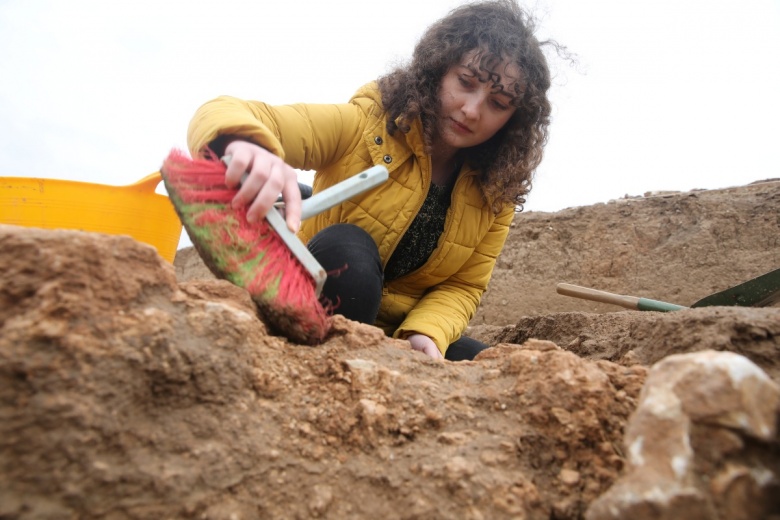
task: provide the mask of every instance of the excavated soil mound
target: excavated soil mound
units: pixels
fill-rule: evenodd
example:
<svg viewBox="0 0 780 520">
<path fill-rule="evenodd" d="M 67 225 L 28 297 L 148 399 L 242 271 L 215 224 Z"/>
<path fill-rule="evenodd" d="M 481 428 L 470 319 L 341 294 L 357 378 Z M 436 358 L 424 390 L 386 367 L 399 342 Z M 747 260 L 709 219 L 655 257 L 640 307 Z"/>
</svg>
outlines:
<svg viewBox="0 0 780 520">
<path fill-rule="evenodd" d="M 689 306 L 702 298 L 780 267 L 780 179 L 730 189 L 657 194 L 620 199 L 590 206 L 571 208 L 555 213 L 524 213 L 517 215 L 510 230 L 507 245 L 499 258 L 490 284 L 472 325 L 509 325 L 526 316 L 572 311 L 603 312 L 618 310 L 615 306 L 557 295 L 555 286 L 561 282 Z"/>
<path fill-rule="evenodd" d="M 270 334 L 245 291 L 207 275 L 190 250 L 181 251 L 174 269 L 150 248 L 125 237 L 0 226 L 0 518 L 472 518 L 587 519 L 626 518 L 780 518 L 780 463 L 780 338 L 780 308 L 701 308 L 665 314 L 628 311 L 599 314 L 557 308 L 546 281 L 534 294 L 530 265 L 540 277 L 623 290 L 672 286 L 646 273 L 634 242 L 626 243 L 622 260 L 636 278 L 612 267 L 607 278 L 569 277 L 567 273 L 597 273 L 596 253 L 608 240 L 587 248 L 580 236 L 611 228 L 602 213 L 609 205 L 543 216 L 518 216 L 497 280 L 529 290 L 501 294 L 494 283 L 488 292 L 498 316 L 478 315 L 468 333 L 495 345 L 472 362 L 436 362 L 372 328 L 337 317 L 324 344 L 307 348 Z M 755 233 L 776 233 L 745 253 L 753 267 L 740 264 L 739 279 L 711 275 L 700 295 L 656 292 L 647 296 L 678 301 L 695 298 L 777 267 L 778 182 L 725 191 L 722 199 L 743 200 L 744 212 L 733 216 L 734 230 L 766 224 Z M 530 245 L 524 256 L 549 254 L 548 262 L 518 261 L 518 232 L 527 233 L 536 219 L 557 220 L 557 239 L 536 253 Z M 663 218 L 652 243 L 661 251 L 675 233 Z M 715 219 L 683 213 L 678 219 L 712 231 Z M 659 264 L 675 262 L 682 273 L 693 263 L 688 255 L 672 257 L 671 248 Z M 507 317 L 527 299 L 540 304 L 535 311 Z M 731 247 L 721 232 L 721 259 L 727 263 Z M 683 232 L 691 250 L 699 234 L 689 229 Z M 566 304 L 590 311 L 588 302 L 574 300 Z M 648 197 L 631 203 L 668 201 L 665 197 Z M 580 252 L 551 253 L 567 244 Z M 560 227 L 571 221 L 568 236 Z M 697 202 L 710 196 L 697 191 Z"/>
<path fill-rule="evenodd" d="M 581 357 L 593 360 L 607 360 L 626 365 L 642 364 L 649 367 L 669 355 L 708 350 L 729 351 L 743 355 L 761 367 L 774 380 L 780 382 L 780 308 L 704 307 L 670 313 L 628 311 L 600 314 L 571 312 L 521 318 L 514 326 L 500 327 L 478 326 L 469 331 L 471 336 L 488 344 L 508 343 L 522 344 L 531 339 L 548 340 Z"/>
</svg>

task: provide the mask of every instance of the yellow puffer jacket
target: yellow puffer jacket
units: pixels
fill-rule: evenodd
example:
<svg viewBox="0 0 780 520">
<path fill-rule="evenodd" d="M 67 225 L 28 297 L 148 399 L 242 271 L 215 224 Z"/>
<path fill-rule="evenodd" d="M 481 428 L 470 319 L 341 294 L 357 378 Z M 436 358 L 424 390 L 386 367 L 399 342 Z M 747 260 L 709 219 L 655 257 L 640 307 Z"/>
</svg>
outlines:
<svg viewBox="0 0 780 520">
<path fill-rule="evenodd" d="M 388 167 L 390 179 L 387 183 L 304 222 L 299 235 L 304 243 L 326 226 L 336 223 L 353 223 L 367 231 L 377 243 L 384 266 L 425 200 L 431 180 L 431 160 L 425 152 L 419 119 L 408 134 L 388 135 L 386 128 L 386 116 L 376 82 L 360 89 L 347 104 L 320 105 L 310 104 L 275 106 L 228 97 L 220 97 L 203 105 L 196 113 L 189 127 L 188 144 L 194 156 L 221 135 L 234 135 L 253 141 L 281 157 L 295 169 L 315 170 L 314 191 L 320 191 L 377 163 Z M 459 338 L 473 316 L 490 279 L 496 259 L 505 242 L 514 211 L 510 205 L 496 216 L 485 202 L 480 190 L 476 171 L 464 167 L 455 184 L 444 230 L 436 249 L 422 267 L 385 285 L 377 323 L 389 335 L 402 338 L 415 331 L 432 338 L 442 353 Z"/>
</svg>

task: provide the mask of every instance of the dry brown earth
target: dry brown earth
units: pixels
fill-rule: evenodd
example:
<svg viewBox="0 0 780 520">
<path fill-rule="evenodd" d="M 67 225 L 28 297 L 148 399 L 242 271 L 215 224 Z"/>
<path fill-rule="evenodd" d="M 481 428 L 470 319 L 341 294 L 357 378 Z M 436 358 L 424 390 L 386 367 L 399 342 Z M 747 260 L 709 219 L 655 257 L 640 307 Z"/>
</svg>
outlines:
<svg viewBox="0 0 780 520">
<path fill-rule="evenodd" d="M 645 196 L 559 212 L 519 214 L 484 302 L 468 333 L 496 345 L 471 363 L 435 362 L 371 328 L 338 318 L 324 344 L 310 349 L 269 334 L 245 292 L 208 276 L 190 249 L 181 252 L 172 268 L 151 249 L 124 237 L 0 226 L 0 518 L 530 518 L 780 518 L 780 435 L 780 308 L 702 308 L 663 314 L 631 311 L 556 295 L 555 284 L 562 281 L 684 304 L 780 266 L 780 182 L 771 181 L 734 189 Z"/>
</svg>

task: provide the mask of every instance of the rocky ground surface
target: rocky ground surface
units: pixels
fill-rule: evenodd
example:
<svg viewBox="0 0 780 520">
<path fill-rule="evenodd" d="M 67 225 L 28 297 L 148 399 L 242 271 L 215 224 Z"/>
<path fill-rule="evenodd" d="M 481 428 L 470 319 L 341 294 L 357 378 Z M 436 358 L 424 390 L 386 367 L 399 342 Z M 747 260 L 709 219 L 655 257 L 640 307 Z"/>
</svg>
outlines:
<svg viewBox="0 0 780 520">
<path fill-rule="evenodd" d="M 125 237 L 0 226 L 0 518 L 194 518 L 211 519 L 308 518 L 747 519 L 780 517 L 780 308 L 710 307 L 666 313 L 630 311 L 555 294 L 555 283 L 565 282 L 685 304 L 780 266 L 780 181 L 730 189 L 644 196 L 559 212 L 518 214 L 483 304 L 468 333 L 494 346 L 472 362 L 436 362 L 369 327 L 335 317 L 331 333 L 320 347 L 303 347 L 271 334 L 245 292 L 208 274 L 192 250 L 182 250 L 171 267 L 150 248 Z"/>
</svg>

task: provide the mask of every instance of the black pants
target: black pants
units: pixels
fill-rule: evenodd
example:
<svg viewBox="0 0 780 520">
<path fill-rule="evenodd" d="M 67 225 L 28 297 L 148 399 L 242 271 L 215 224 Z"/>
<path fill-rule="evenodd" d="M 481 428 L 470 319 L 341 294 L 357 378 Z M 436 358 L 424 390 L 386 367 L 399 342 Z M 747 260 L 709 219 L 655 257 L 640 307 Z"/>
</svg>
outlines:
<svg viewBox="0 0 780 520">
<path fill-rule="evenodd" d="M 321 295 L 335 306 L 334 312 L 361 323 L 374 324 L 378 313 L 382 296 L 383 282 L 383 274 L 381 261 L 377 247 L 370 235 L 361 228 L 351 224 L 337 224 L 323 229 L 310 240 L 308 248 L 317 260 L 329 274 Z M 488 346 L 478 341 L 464 336 L 447 347 L 445 358 L 452 361 L 471 360 Z"/>
</svg>

